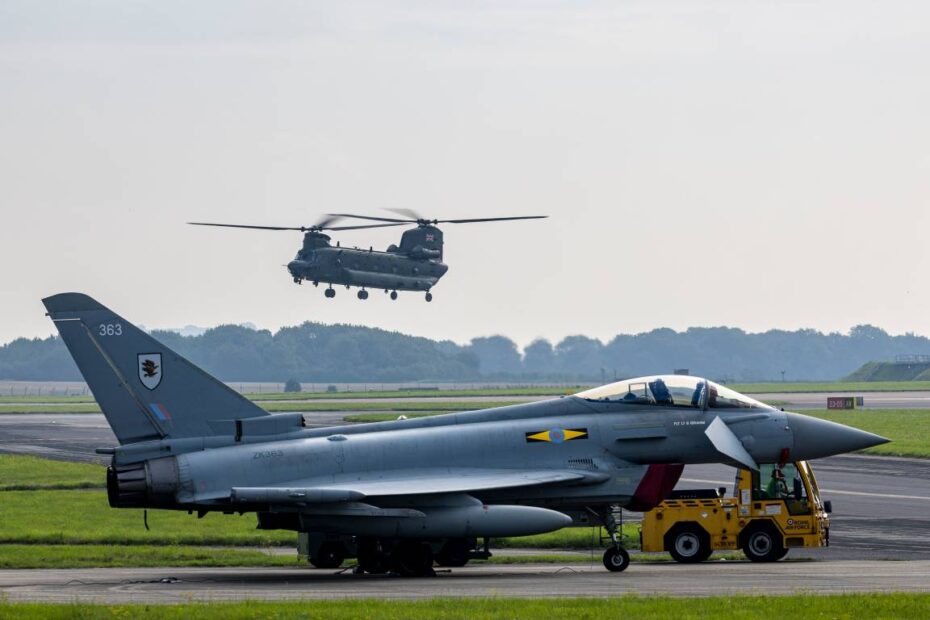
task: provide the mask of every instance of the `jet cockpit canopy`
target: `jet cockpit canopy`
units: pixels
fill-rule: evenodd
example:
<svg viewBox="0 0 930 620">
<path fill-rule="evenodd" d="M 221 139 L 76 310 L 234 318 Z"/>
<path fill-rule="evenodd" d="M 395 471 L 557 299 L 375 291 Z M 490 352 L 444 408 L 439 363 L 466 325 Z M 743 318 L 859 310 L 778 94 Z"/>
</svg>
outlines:
<svg viewBox="0 0 930 620">
<path fill-rule="evenodd" d="M 610 384 L 580 392 L 575 395 L 590 401 L 612 403 L 716 409 L 730 408 L 749 409 L 771 409 L 770 406 L 723 386 L 702 378 L 683 375 L 658 375 L 631 379 Z"/>
</svg>

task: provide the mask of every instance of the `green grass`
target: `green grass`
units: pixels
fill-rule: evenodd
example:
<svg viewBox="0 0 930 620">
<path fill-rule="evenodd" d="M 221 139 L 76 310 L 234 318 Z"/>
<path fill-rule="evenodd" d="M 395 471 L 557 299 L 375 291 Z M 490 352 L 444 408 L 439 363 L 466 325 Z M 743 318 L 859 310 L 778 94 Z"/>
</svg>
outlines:
<svg viewBox="0 0 930 620">
<path fill-rule="evenodd" d="M 501 597 L 478 598 L 452 597 L 413 601 L 373 599 L 306 600 L 287 602 L 186 603 L 167 605 L 136 604 L 48 603 L 0 603 L 0 616 L 5 618 L 52 620 L 78 618 L 89 620 L 101 618 L 137 618 L 147 620 L 227 619 L 240 620 L 263 618 L 312 618 L 398 620 L 431 618 L 481 620 L 495 618 L 545 618 L 549 620 L 599 620 L 605 618 L 704 620 L 719 618 L 727 620 L 753 620 L 766 616 L 792 618 L 827 618 L 841 620 L 900 618 L 918 619 L 930 617 L 930 595 L 906 593 L 827 595 L 682 597 L 624 595 L 608 598 L 555 598 L 521 599 Z"/>
<path fill-rule="evenodd" d="M 271 393 L 250 393 L 245 395 L 253 401 L 284 400 L 342 399 L 353 398 L 390 399 L 403 398 L 471 397 L 553 396 L 572 394 L 586 389 L 591 386 L 557 387 L 538 387 L 529 386 L 518 388 L 502 388 L 447 390 L 394 390 L 372 391 L 322 392 Z"/>
<path fill-rule="evenodd" d="M 210 513 L 201 520 L 182 511 L 148 510 L 149 531 L 144 529 L 142 509 L 110 509 L 104 491 L 61 491 L 8 491 L 0 495 L 0 543 L 51 544 L 179 544 L 243 546 L 294 545 L 296 536 L 293 532 L 256 530 L 255 514 L 229 515 Z M 491 547 L 507 548 L 584 549 L 601 546 L 598 536 L 589 528 L 567 528 L 559 531 L 540 535 L 496 540 Z M 624 531 L 625 542 L 631 546 L 638 546 L 638 531 L 635 525 L 626 525 Z"/>
<path fill-rule="evenodd" d="M 173 545 L 164 546 L 144 545 L 42 545 L 0 544 L 0 568 L 13 569 L 112 567 L 189 567 L 203 566 L 220 567 L 253 567 L 258 566 L 285 567 L 306 566 L 306 562 L 299 562 L 295 556 L 271 554 L 252 549 L 247 550 Z"/>
<path fill-rule="evenodd" d="M 513 401 L 477 402 L 455 401 L 402 402 L 393 401 L 384 402 L 338 402 L 334 403 L 314 402 L 270 402 L 260 404 L 264 409 L 272 413 L 289 412 L 329 412 L 352 411 L 375 411 L 416 412 L 420 411 L 441 412 L 466 411 L 511 405 L 520 403 Z M 63 414 L 80 413 L 100 413 L 98 404 L 73 403 L 69 404 L 8 404 L 0 404 L 0 414 L 26 414 L 49 413 Z"/>
<path fill-rule="evenodd" d="M 891 439 L 890 443 L 866 449 L 863 453 L 881 455 L 905 456 L 930 458 L 930 410 L 912 409 L 863 409 L 859 410 L 805 410 L 804 414 L 848 425 L 881 435 Z"/>
<path fill-rule="evenodd" d="M 175 544 L 249 546 L 296 545 L 296 534 L 292 532 L 256 530 L 256 515 L 248 513 L 242 516 L 211 513 L 200 519 L 181 511 L 148 510 L 149 531 L 144 529 L 142 509 L 115 509 L 109 507 L 105 492 L 95 491 L 65 490 L 61 491 L 7 491 L 0 494 L 0 543 L 55 544 Z"/>
<path fill-rule="evenodd" d="M 349 415 L 345 416 L 344 421 L 351 423 L 364 423 L 393 421 L 398 419 L 399 415 L 404 415 L 408 418 L 428 417 L 448 413 L 448 411 L 434 411 L 422 412 L 417 412 L 403 413 L 399 412 L 389 413 L 368 413 Z"/>
<path fill-rule="evenodd" d="M 91 403 L 96 402 L 91 395 L 81 396 L 76 395 L 72 396 L 48 396 L 36 395 L 16 396 L 5 395 L 7 396 L 0 396 L 0 403 Z"/>
<path fill-rule="evenodd" d="M 0 414 L 28 414 L 51 413 L 65 414 L 86 413 L 100 413 L 100 409 L 98 405 L 94 403 L 41 404 L 32 404 L 28 403 L 20 404 L 0 404 Z"/>
<path fill-rule="evenodd" d="M 283 403 L 279 402 L 263 403 L 262 407 L 271 412 L 279 412 L 300 411 L 307 412 L 330 411 L 394 411 L 398 412 L 435 411 L 466 411 L 511 405 L 520 403 L 512 401 L 479 402 L 456 401 L 402 402 L 396 401 L 389 401 L 385 402 L 315 403 Z"/>
<path fill-rule="evenodd" d="M 23 490 L 104 488 L 106 483 L 105 468 L 99 465 L 56 461 L 29 456 L 0 454 L 0 491 Z"/>
<path fill-rule="evenodd" d="M 537 535 L 520 537 L 492 539 L 491 548 L 528 548 L 551 549 L 587 549 L 593 546 L 599 548 L 603 546 L 601 540 L 602 528 L 587 528 L 574 527 Z M 625 524 L 622 530 L 624 545 L 630 548 L 639 548 L 639 524 Z"/>
<path fill-rule="evenodd" d="M 790 393 L 813 392 L 874 392 L 897 391 L 913 391 L 930 390 L 930 381 L 863 381 L 851 382 L 841 381 L 839 382 L 799 382 L 783 383 L 779 382 L 763 383 L 739 383 L 727 384 L 727 387 L 746 394 L 763 393 Z"/>
</svg>

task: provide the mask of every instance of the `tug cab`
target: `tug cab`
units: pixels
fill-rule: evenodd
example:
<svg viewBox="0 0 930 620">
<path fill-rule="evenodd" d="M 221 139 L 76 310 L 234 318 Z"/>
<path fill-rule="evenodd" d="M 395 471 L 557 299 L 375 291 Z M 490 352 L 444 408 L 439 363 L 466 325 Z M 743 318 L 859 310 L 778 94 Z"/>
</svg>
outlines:
<svg viewBox="0 0 930 620">
<path fill-rule="evenodd" d="M 749 560 L 757 562 L 777 561 L 785 556 L 790 548 L 802 547 L 809 548 L 828 546 L 830 502 L 821 501 L 819 489 L 809 464 L 803 460 L 781 464 L 760 464 L 760 471 L 738 468 L 733 496 L 724 496 L 725 488 L 674 491 L 670 497 L 643 516 L 641 543 L 643 552 L 669 552 L 676 561 L 688 563 L 705 561 L 715 550 L 742 550 Z"/>
</svg>

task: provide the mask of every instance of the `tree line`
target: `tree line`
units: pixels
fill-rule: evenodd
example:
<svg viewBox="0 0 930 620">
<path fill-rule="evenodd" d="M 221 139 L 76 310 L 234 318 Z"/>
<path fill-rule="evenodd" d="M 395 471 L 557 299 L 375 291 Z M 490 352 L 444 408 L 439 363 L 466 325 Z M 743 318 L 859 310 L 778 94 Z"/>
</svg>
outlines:
<svg viewBox="0 0 930 620">
<path fill-rule="evenodd" d="M 874 326 L 860 324 L 845 334 L 805 330 L 752 333 L 729 327 L 693 328 L 679 332 L 665 328 L 637 334 L 619 334 L 606 343 L 583 335 L 569 336 L 556 343 L 540 338 L 521 350 L 511 339 L 503 336 L 478 337 L 463 345 L 361 326 L 306 323 L 272 332 L 231 325 L 220 326 L 193 337 L 167 331 L 154 331 L 151 335 L 224 381 L 284 381 L 291 378 L 304 382 L 340 382 L 442 380 L 608 381 L 638 375 L 668 373 L 676 369 L 688 369 L 690 373 L 724 381 L 825 380 L 841 379 L 868 361 L 892 359 L 900 354 L 930 354 L 930 339 L 912 334 L 893 336 Z M 42 339 L 18 339 L 0 347 L 0 380 L 81 380 L 80 375 L 60 338 L 54 336 Z"/>
</svg>

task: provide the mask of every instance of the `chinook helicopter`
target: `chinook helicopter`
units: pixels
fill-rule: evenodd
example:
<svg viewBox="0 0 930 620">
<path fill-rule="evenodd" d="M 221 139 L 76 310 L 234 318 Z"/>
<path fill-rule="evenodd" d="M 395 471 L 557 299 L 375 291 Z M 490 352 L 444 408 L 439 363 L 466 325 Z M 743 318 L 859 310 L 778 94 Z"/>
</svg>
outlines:
<svg viewBox="0 0 930 620">
<path fill-rule="evenodd" d="M 404 218 L 392 218 L 345 214 L 329 214 L 314 225 L 307 227 L 282 227 L 196 222 L 187 222 L 192 225 L 279 231 L 290 230 L 304 232 L 303 245 L 294 259 L 286 266 L 295 283 L 312 282 L 315 287 L 326 282 L 325 297 L 334 298 L 336 293 L 333 284 L 358 287 L 357 297 L 361 300 L 368 299 L 370 289 L 383 289 L 393 301 L 397 299 L 398 291 L 424 291 L 427 303 L 433 299 L 431 289 L 449 269 L 443 262 L 443 232 L 435 225 L 542 219 L 549 216 L 526 216 L 440 220 L 425 218 L 413 211 L 405 209 L 388 209 Z M 343 247 L 338 242 L 333 247 L 330 236 L 323 231 L 341 231 L 400 226 L 416 224 L 415 228 L 404 231 L 399 245 L 390 245 L 386 251 Z M 343 218 L 356 218 L 380 223 L 348 226 L 332 226 Z"/>
</svg>

